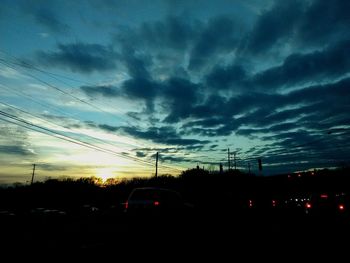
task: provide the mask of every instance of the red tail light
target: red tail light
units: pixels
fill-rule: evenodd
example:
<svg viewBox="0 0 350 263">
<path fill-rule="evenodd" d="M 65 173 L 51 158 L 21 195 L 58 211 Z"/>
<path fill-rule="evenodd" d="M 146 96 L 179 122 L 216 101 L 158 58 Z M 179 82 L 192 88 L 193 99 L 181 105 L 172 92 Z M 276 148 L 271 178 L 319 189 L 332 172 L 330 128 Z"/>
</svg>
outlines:
<svg viewBox="0 0 350 263">
<path fill-rule="evenodd" d="M 339 210 L 343 211 L 345 208 L 346 207 L 342 204 L 341 203 L 338 207 Z"/>
<path fill-rule="evenodd" d="M 125 204 L 125 209 L 128 209 L 128 201 L 126 201 Z"/>
<path fill-rule="evenodd" d="M 321 194 L 320 197 L 323 198 L 327 199 L 328 197 L 328 195 L 326 194 Z"/>
<path fill-rule="evenodd" d="M 305 207 L 306 205 L 306 208 L 310 209 L 312 206 L 310 203 L 306 203 Z"/>
<path fill-rule="evenodd" d="M 160 202 L 159 204 L 159 201 L 155 201 L 154 204 L 154 206 L 159 206 Z"/>
<path fill-rule="evenodd" d="M 253 206 L 253 201 L 251 200 L 249 200 L 249 208 L 252 208 Z"/>
</svg>

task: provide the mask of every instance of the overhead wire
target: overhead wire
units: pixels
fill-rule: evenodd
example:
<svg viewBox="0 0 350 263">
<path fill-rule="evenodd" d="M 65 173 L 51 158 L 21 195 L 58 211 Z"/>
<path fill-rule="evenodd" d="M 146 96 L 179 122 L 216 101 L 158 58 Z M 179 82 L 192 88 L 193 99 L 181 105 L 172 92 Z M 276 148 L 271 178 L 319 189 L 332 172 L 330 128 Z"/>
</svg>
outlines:
<svg viewBox="0 0 350 263">
<path fill-rule="evenodd" d="M 14 115 L 5 112 L 0 110 L 0 115 L 1 115 L 10 119 L 14 120 L 15 121 L 10 121 L 3 118 L 0 118 L 3 120 L 20 126 L 38 132 L 43 133 L 50 136 L 72 143 L 92 149 L 98 151 L 110 154 L 117 156 L 121 158 L 127 159 L 140 163 L 149 165 L 154 166 L 153 163 L 148 162 L 144 160 L 138 158 L 125 155 L 119 153 L 108 149 L 105 149 L 101 147 L 72 138 L 69 136 L 60 133 L 39 125 L 31 123 L 31 122 L 24 120 Z M 163 166 L 164 168 L 177 170 L 179 170 L 174 168 L 166 166 Z"/>
<path fill-rule="evenodd" d="M 63 94 L 71 97 L 81 103 L 83 103 L 94 108 L 94 109 L 103 113 L 107 113 L 112 115 L 114 118 L 115 116 L 113 113 L 106 111 L 95 105 L 82 99 L 63 90 L 29 73 L 22 73 L 40 82 L 45 85 L 58 91 Z M 0 63 L 11 68 L 15 70 L 18 70 L 8 63 L 12 63 L 0 58 Z M 127 116 L 134 119 L 137 121 L 141 121 L 135 117 L 131 115 L 129 116 L 129 115 Z M 31 65 L 30 69 L 36 69 L 35 65 Z M 150 146 L 148 143 L 144 142 L 143 141 L 143 145 Z M 20 61 L 19 59 L 11 55 L 9 56 L 11 56 Z M 0 50 L 0 52 L 5 53 L 5 54 L 7 53 Z M 41 70 L 41 71 L 46 72 L 46 71 Z M 118 116 L 121 118 L 123 117 Z"/>
</svg>

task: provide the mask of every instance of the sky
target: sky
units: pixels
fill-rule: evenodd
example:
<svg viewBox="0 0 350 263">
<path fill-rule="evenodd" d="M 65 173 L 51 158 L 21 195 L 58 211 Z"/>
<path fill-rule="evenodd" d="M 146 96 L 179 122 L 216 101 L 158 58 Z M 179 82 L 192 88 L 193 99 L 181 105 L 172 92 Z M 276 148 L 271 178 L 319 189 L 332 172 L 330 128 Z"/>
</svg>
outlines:
<svg viewBox="0 0 350 263">
<path fill-rule="evenodd" d="M 339 167 L 350 164 L 350 96 L 350 26 L 350 1 L 296 0 L 277 1 L 241 0 L 143 0 L 75 0 L 2 0 L 0 13 L 0 184 L 18 182 L 27 184 L 31 180 L 33 164 L 36 164 L 35 181 L 48 178 L 97 176 L 103 178 L 131 178 L 135 176 L 153 176 L 155 172 L 155 155 L 159 152 L 159 174 L 179 174 L 184 170 L 198 166 L 214 171 L 218 170 L 220 162 L 228 170 L 228 148 L 233 163 L 235 157 L 237 169 L 268 175 L 314 169 Z M 258 171 L 258 159 L 262 160 L 263 171 Z"/>
</svg>

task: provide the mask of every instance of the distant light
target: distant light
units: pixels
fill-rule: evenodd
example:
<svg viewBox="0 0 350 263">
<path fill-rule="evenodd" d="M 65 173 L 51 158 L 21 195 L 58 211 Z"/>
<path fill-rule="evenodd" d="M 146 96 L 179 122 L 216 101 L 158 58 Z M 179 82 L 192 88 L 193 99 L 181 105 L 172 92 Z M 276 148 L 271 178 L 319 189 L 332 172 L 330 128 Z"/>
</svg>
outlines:
<svg viewBox="0 0 350 263">
<path fill-rule="evenodd" d="M 276 205 L 276 201 L 274 200 L 272 200 L 272 206 L 275 207 Z"/>
<path fill-rule="evenodd" d="M 252 207 L 253 205 L 253 201 L 251 200 L 249 200 L 249 207 Z"/>
<path fill-rule="evenodd" d="M 316 173 L 312 172 L 311 175 L 314 175 Z"/>
<path fill-rule="evenodd" d="M 301 174 L 299 172 L 298 177 L 301 177 Z"/>
<path fill-rule="evenodd" d="M 326 194 L 321 194 L 320 197 L 323 198 L 328 198 L 328 195 Z"/>
<path fill-rule="evenodd" d="M 155 201 L 154 204 L 154 206 L 159 206 L 160 202 L 159 204 L 159 201 Z"/>
<path fill-rule="evenodd" d="M 311 204 L 310 203 L 306 203 L 306 208 L 311 208 Z"/>
<path fill-rule="evenodd" d="M 128 200 L 125 204 L 125 209 L 128 209 Z"/>
<path fill-rule="evenodd" d="M 339 210 L 344 210 L 345 209 L 344 205 L 341 204 L 338 206 Z"/>
<path fill-rule="evenodd" d="M 288 178 L 291 178 L 291 175 L 288 175 Z"/>
</svg>

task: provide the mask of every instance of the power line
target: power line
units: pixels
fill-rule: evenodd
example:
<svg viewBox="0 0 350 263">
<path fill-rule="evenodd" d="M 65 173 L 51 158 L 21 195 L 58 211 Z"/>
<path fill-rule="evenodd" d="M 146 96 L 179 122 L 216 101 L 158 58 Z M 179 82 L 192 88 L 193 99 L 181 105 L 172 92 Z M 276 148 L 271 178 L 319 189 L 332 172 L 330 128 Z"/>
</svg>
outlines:
<svg viewBox="0 0 350 263">
<path fill-rule="evenodd" d="M 22 96 L 26 97 L 27 98 L 37 104 L 42 106 L 46 108 L 49 108 L 55 111 L 60 113 L 65 116 L 73 117 L 74 119 L 74 115 L 67 112 L 62 111 L 57 108 L 58 107 L 53 107 L 53 106 L 47 103 L 44 103 L 33 98 L 35 97 L 31 96 L 30 95 L 18 90 L 14 90 L 3 84 L 0 84 L 0 88 L 1 87 L 7 90 L 12 93 L 17 95 L 21 97 Z"/>
<path fill-rule="evenodd" d="M 0 101 L 0 104 L 4 105 L 8 107 L 16 110 L 26 114 L 44 122 L 49 123 L 62 128 L 67 129 L 74 133 L 77 133 L 70 128 L 71 127 L 66 127 L 62 125 L 56 123 L 42 118 L 29 112 L 14 106 Z M 97 142 L 102 143 L 109 146 L 115 147 L 116 146 L 112 144 L 107 142 L 106 141 L 89 135 L 82 133 L 80 133 L 80 134 L 93 140 Z M 136 145 L 131 145 L 133 144 L 123 142 L 123 143 L 129 145 L 134 146 Z"/>
<path fill-rule="evenodd" d="M 33 75 L 29 73 L 23 73 L 25 74 L 49 87 L 50 87 L 58 91 L 63 94 L 68 96 L 76 100 L 93 108 L 104 113 L 111 114 L 113 113 L 111 113 L 106 111 L 91 103 L 79 98 L 80 97 L 78 97 L 55 86 Z M 1 63 L 13 69 L 16 69 L 13 67 L 6 62 L 2 62 L 5 60 L 0 59 L 1 60 L 0 63 Z"/>
<path fill-rule="evenodd" d="M 99 149 L 100 147 L 95 146 L 91 146 L 90 147 L 88 143 L 81 142 L 77 140 L 70 138 L 67 136 L 57 134 L 59 135 L 52 134 L 43 130 L 38 130 L 25 124 L 23 124 L 5 119 L 0 117 L 0 120 L 2 120 L 9 123 L 37 132 L 63 140 L 69 142 L 85 147 L 98 151 L 114 155 L 122 158 L 131 160 L 142 164 L 146 164 L 152 166 L 153 166 L 153 164 L 137 158 L 123 155 L 119 154 L 119 153 L 108 150 Z M 163 165 L 160 166 L 170 170 L 177 171 L 181 171 L 179 169 Z M 4 115 L 1 112 L 0 110 L 0 115 Z M 22 121 L 16 120 L 17 121 L 21 122 Z M 32 126 L 36 126 L 38 125 L 34 125 Z"/>
<path fill-rule="evenodd" d="M 45 120 L 30 113 L 22 109 L 20 109 L 9 104 L 0 102 L 0 103 L 9 107 L 15 108 L 17 110 L 21 111 L 25 113 L 33 116 L 46 122 L 48 122 L 64 128 L 67 128 L 55 123 L 54 123 L 50 121 Z M 159 166 L 170 170 L 182 171 L 179 169 L 163 165 Z M 98 140 L 106 144 L 106 142 L 100 139 L 84 134 L 86 136 L 92 138 L 96 140 Z M 4 85 L 1 84 L 1 86 L 11 91 L 11 89 L 10 89 Z M 40 104 L 41 103 L 33 99 L 33 101 Z M 129 143 L 125 143 L 128 144 L 132 146 L 136 146 Z M 27 95 L 25 94 L 23 93 L 23 95 Z M 41 105 L 43 105 L 42 103 Z M 126 142 L 122 142 L 124 143 Z M 111 145 L 110 143 L 109 145 Z"/>
<path fill-rule="evenodd" d="M 45 70 L 43 70 L 30 63 L 24 61 L 4 51 L 0 50 L 0 52 L 14 59 L 15 61 L 16 62 L 6 60 L 4 59 L 0 59 L 0 63 L 9 67 L 15 70 L 17 69 L 12 66 L 12 64 L 28 69 L 32 69 L 42 73 L 48 75 L 53 78 L 62 82 L 62 80 L 60 80 L 55 76 L 61 77 L 79 82 L 82 82 L 71 78 L 66 77 L 62 75 L 52 73 Z M 69 96 L 76 100 L 80 102 L 88 105 L 104 113 L 112 114 L 114 116 L 111 112 L 108 112 L 95 105 L 65 91 L 29 73 L 23 73 L 30 77 L 44 84 L 45 85 L 54 89 L 65 95 Z M 128 117 L 132 118 L 138 122 L 140 122 L 140 120 L 132 115 L 128 115 Z M 68 84 L 64 82 L 63 83 L 68 86 L 73 87 Z M 91 85 L 90 83 L 84 82 L 86 84 Z M 150 144 L 145 143 L 145 145 L 149 145 Z"/>
<path fill-rule="evenodd" d="M 49 87 L 54 89 L 67 96 L 69 96 L 81 103 L 85 104 L 103 113 L 106 113 L 111 115 L 114 117 L 116 116 L 110 112 L 106 111 L 95 105 L 65 91 L 41 79 L 29 73 L 23 73 L 26 75 L 40 82 Z M 0 59 L 0 63 L 13 69 L 15 70 L 17 69 L 10 65 L 8 64 L 12 62 L 6 62 L 6 60 L 2 59 Z M 133 116 L 127 116 L 134 119 L 139 122 L 140 122 L 140 120 Z M 150 146 L 148 143 L 144 143 L 145 145 Z M 35 68 L 34 66 L 31 67 Z M 116 108 L 114 107 L 113 107 L 114 109 Z"/>
<path fill-rule="evenodd" d="M 58 109 L 56 109 L 49 104 L 45 103 L 41 103 L 41 102 L 26 94 L 22 92 L 18 91 L 16 92 L 5 85 L 1 84 L 0 83 L 0 87 L 4 88 L 9 91 L 20 96 L 22 96 L 22 95 L 26 97 L 35 103 L 36 103 L 46 108 L 50 108 L 58 112 L 71 119 L 76 121 L 81 122 L 81 120 L 75 119 L 73 114 L 67 113 Z M 3 102 L 1 103 L 10 107 L 15 108 L 20 111 L 30 115 L 34 116 L 34 115 L 24 110 L 13 106 Z M 93 138 L 102 142 L 104 142 L 105 145 L 107 143 L 103 140 L 84 134 L 84 136 L 87 136 Z M 138 145 L 135 145 L 124 141 L 121 143 L 126 144 L 134 147 L 138 147 Z M 41 119 L 46 122 L 53 123 L 52 121 L 49 121 L 39 117 L 35 116 L 37 118 Z M 68 128 L 67 127 L 65 127 L 56 123 L 54 123 L 55 125 L 60 126 L 64 128 Z M 69 128 L 67 129 L 69 129 L 72 130 Z"/>
<path fill-rule="evenodd" d="M 150 165 L 152 166 L 154 165 L 150 162 L 145 161 L 135 157 L 127 156 L 121 154 L 117 152 L 107 149 L 88 143 L 72 138 L 68 136 L 49 129 L 45 127 L 31 123 L 20 118 L 14 115 L 7 113 L 3 111 L 0 111 L 0 115 L 11 119 L 17 121 L 17 122 L 10 121 L 3 118 L 0 118 L 3 120 L 9 122 L 13 124 L 16 124 L 25 128 L 28 128 L 34 131 L 38 132 L 69 142 L 82 146 L 98 151 L 114 155 L 122 158 L 127 159 L 144 164 Z M 165 168 L 177 170 L 179 169 L 169 167 L 167 166 L 162 166 Z"/>
<path fill-rule="evenodd" d="M 15 56 L 14 56 L 9 53 L 4 51 L 5 50 L 0 50 L 0 53 L 2 53 L 10 57 L 16 61 L 18 62 L 13 62 L 11 61 L 10 63 L 23 67 L 30 69 L 34 69 L 40 72 L 45 73 L 49 75 L 55 76 L 60 78 L 64 78 L 71 81 L 78 82 L 84 84 L 90 85 L 92 84 L 81 80 L 77 80 L 77 79 L 65 76 L 60 74 L 54 73 L 41 69 L 26 61 L 24 61 Z M 0 59 L 0 60 L 5 61 L 7 61 L 4 59 Z"/>
<path fill-rule="evenodd" d="M 68 79 L 74 81 L 83 83 L 87 85 L 95 85 L 97 84 L 93 84 L 83 81 L 77 80 L 73 78 L 71 78 L 58 74 L 53 73 L 45 70 L 43 70 L 27 62 L 23 61 L 16 57 L 11 55 L 6 52 L 0 50 L 0 52 L 6 54 L 11 57 L 17 61 L 19 62 L 14 62 L 3 59 L 0 59 L 0 63 L 1 63 L 11 68 L 16 70 L 11 64 L 26 68 L 26 69 L 30 69 L 35 70 L 43 74 L 49 75 L 52 78 L 74 89 L 76 87 L 74 87 L 58 78 L 57 77 Z M 67 93 L 66 95 L 73 97 L 73 98 L 94 108 L 105 113 L 112 114 L 112 113 L 104 110 L 94 104 L 91 103 L 79 98 L 71 93 Z M 38 81 L 50 86 L 52 84 L 50 84 L 28 73 L 25 73 L 29 76 L 37 80 Z M 133 119 L 139 122 L 140 120 L 133 116 L 132 115 L 128 115 L 128 117 Z M 61 93 L 65 92 L 60 89 L 56 87 L 52 87 L 53 85 L 51 87 L 55 89 L 58 89 Z M 113 109 L 117 110 L 120 114 L 121 113 L 123 112 L 119 110 L 114 106 L 113 105 Z"/>
</svg>

